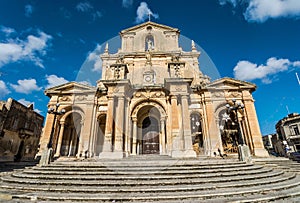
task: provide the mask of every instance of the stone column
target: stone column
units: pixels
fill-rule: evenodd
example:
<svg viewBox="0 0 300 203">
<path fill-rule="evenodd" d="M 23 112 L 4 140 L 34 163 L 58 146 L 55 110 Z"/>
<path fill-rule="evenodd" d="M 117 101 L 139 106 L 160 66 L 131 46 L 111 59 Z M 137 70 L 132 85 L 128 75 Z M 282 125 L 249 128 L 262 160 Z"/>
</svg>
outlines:
<svg viewBox="0 0 300 203">
<path fill-rule="evenodd" d="M 171 97 L 171 111 L 172 129 L 172 154 L 171 152 L 172 157 L 181 157 L 182 155 L 182 150 L 180 141 L 179 128 L 178 110 L 177 101 L 177 96 L 173 95 Z"/>
<path fill-rule="evenodd" d="M 112 130 L 113 124 L 114 102 L 114 97 L 110 96 L 108 96 L 107 116 L 106 119 L 105 133 L 102 153 L 100 153 L 99 157 L 102 158 L 110 158 L 112 150 Z"/>
<path fill-rule="evenodd" d="M 164 155 L 166 154 L 166 147 L 165 132 L 165 118 L 161 118 L 160 123 L 161 121 L 161 154 Z"/>
<path fill-rule="evenodd" d="M 132 118 L 133 122 L 133 126 L 132 137 L 133 138 L 132 141 L 132 155 L 136 155 L 137 151 L 136 152 L 137 145 L 136 147 L 137 141 L 137 118 L 133 117 L 135 118 Z"/>
<path fill-rule="evenodd" d="M 210 156 L 211 156 L 211 149 L 209 133 L 207 117 L 205 102 L 202 101 L 203 111 L 203 140 L 204 154 Z"/>
<path fill-rule="evenodd" d="M 218 152 L 218 148 L 220 148 L 221 150 L 222 143 L 220 143 L 220 130 L 218 127 L 218 125 L 215 116 L 215 111 L 213 103 L 211 100 L 211 93 L 209 92 L 205 92 L 205 101 L 204 99 L 205 106 L 204 106 L 206 113 L 207 124 L 209 140 L 209 144 L 210 148 L 208 152 L 208 153 L 211 157 L 213 154 L 213 152 Z"/>
<path fill-rule="evenodd" d="M 77 130 L 75 126 L 74 127 L 75 134 L 73 140 L 74 138 L 75 143 L 78 144 L 78 150 L 76 156 L 78 159 L 81 156 L 85 156 L 85 152 L 83 152 L 84 147 L 83 146 L 84 133 L 83 135 L 84 128 L 83 130 L 84 121 L 82 120 L 81 119 L 80 126 L 80 132 L 77 132 Z M 76 143 L 78 134 L 79 134 L 79 139 L 78 143 Z"/>
<path fill-rule="evenodd" d="M 120 158 L 124 157 L 123 156 L 123 142 L 124 124 L 124 98 L 122 97 L 118 97 L 118 103 L 116 115 L 115 134 L 115 142 L 114 153 L 118 152 L 118 156 L 122 156 Z"/>
<path fill-rule="evenodd" d="M 191 130 L 190 123 L 190 119 L 188 107 L 189 107 L 188 102 L 188 97 L 187 95 L 183 95 L 181 98 L 182 108 L 182 115 L 184 115 L 184 117 L 182 119 L 183 126 L 184 150 L 184 157 L 196 157 L 196 153 L 193 149 L 192 142 Z"/>
<path fill-rule="evenodd" d="M 55 157 L 60 157 L 60 154 L 62 142 L 64 133 L 64 127 L 65 123 L 63 120 L 60 124 L 61 126 L 59 136 L 57 145 L 56 152 L 54 156 Z"/>
</svg>

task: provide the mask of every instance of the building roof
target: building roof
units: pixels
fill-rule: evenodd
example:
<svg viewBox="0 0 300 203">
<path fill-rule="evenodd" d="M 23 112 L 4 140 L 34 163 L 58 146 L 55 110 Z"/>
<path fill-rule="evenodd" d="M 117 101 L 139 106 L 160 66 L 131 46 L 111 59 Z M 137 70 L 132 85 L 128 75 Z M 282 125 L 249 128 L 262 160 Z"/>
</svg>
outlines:
<svg viewBox="0 0 300 203">
<path fill-rule="evenodd" d="M 179 29 L 168 26 L 161 24 L 160 24 L 153 22 L 150 21 L 140 24 L 137 25 L 123 30 L 120 33 L 121 35 L 135 31 L 141 29 L 145 27 L 151 26 L 166 30 L 167 31 L 180 32 Z"/>
</svg>

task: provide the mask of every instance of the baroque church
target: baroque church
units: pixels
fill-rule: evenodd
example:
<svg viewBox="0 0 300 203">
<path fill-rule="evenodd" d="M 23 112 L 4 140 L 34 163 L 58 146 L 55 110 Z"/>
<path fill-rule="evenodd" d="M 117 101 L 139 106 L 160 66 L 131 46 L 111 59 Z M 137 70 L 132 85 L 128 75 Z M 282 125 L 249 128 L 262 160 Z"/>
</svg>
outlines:
<svg viewBox="0 0 300 203">
<path fill-rule="evenodd" d="M 121 46 L 117 53 L 110 53 L 108 43 L 100 56 L 102 60 L 102 75 L 97 82 L 96 87 L 75 82 L 71 82 L 48 89 L 44 92 L 50 99 L 47 107 L 55 109 L 56 103 L 60 104 L 58 110 L 64 109 L 65 113 L 61 115 L 47 114 L 46 121 L 40 143 L 40 153 L 46 149 L 51 136 L 54 157 L 68 157 L 72 158 L 89 157 L 111 159 L 150 154 L 166 155 L 177 158 L 188 158 L 200 156 L 214 156 L 219 152 L 227 154 L 237 154 L 240 137 L 249 148 L 252 155 L 262 157 L 269 156 L 264 147 L 252 95 L 256 88 L 255 84 L 230 78 L 223 78 L 213 81 L 201 72 L 201 65 L 198 61 L 200 54 L 192 40 L 190 51 L 183 51 L 178 42 L 180 34 L 178 29 L 149 21 L 124 30 L 120 32 Z M 225 105 L 235 102 L 243 105 L 243 109 L 230 113 Z"/>
</svg>

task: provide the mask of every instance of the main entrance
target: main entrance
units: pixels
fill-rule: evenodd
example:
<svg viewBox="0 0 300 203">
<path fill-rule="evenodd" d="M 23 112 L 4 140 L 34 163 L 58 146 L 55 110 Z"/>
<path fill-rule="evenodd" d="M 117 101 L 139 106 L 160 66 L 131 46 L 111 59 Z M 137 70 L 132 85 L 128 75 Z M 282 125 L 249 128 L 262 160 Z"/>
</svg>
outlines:
<svg viewBox="0 0 300 203">
<path fill-rule="evenodd" d="M 144 119 L 142 125 L 142 133 L 143 137 L 142 144 L 142 149 L 143 154 L 159 154 L 159 127 L 157 119 L 153 117 L 149 116 Z"/>
</svg>

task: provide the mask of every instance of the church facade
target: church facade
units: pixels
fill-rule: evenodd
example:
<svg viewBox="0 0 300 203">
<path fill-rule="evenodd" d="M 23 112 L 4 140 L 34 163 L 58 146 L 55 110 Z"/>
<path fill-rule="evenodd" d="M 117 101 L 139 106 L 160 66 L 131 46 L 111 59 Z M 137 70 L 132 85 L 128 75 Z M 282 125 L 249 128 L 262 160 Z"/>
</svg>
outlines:
<svg viewBox="0 0 300 203">
<path fill-rule="evenodd" d="M 59 110 L 65 109 L 66 113 L 62 115 L 58 115 L 54 121 L 54 114 L 48 114 L 40 144 L 40 152 L 46 149 L 53 130 L 53 141 L 52 145 L 55 157 L 78 157 L 119 158 L 149 154 L 167 155 L 177 158 L 187 158 L 201 155 L 212 156 L 219 151 L 228 154 L 236 154 L 240 136 L 248 146 L 252 155 L 259 156 L 268 156 L 263 144 L 253 99 L 252 93 L 257 88 L 254 84 L 230 78 L 224 78 L 212 81 L 201 72 L 201 65 L 198 61 L 200 54 L 192 40 L 190 51 L 183 51 L 178 42 L 180 33 L 178 29 L 148 21 L 145 23 L 120 31 L 121 46 L 117 53 L 110 53 L 108 43 L 105 48 L 104 53 L 99 56 L 102 60 L 102 76 L 95 87 L 73 82 L 68 83 L 47 89 L 45 93 L 50 99 L 48 107 L 55 107 L 56 103 L 60 103 Z M 231 116 L 225 105 L 233 101 L 243 104 L 244 108 Z"/>
</svg>

